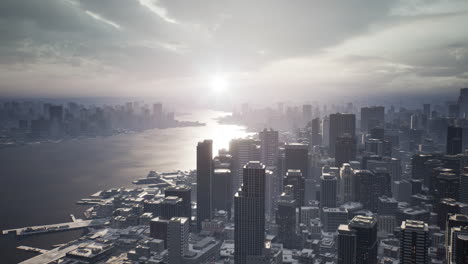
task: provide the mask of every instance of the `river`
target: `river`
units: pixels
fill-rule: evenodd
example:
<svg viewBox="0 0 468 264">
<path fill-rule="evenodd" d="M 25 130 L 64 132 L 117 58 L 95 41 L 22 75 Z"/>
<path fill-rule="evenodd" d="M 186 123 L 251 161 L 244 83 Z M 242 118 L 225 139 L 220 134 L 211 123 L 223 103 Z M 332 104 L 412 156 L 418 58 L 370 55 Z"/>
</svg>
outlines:
<svg viewBox="0 0 468 264">
<path fill-rule="evenodd" d="M 196 143 L 204 139 L 213 139 L 214 155 L 220 148 L 228 148 L 230 139 L 248 136 L 245 127 L 220 124 L 214 119 L 228 113 L 206 110 L 198 110 L 189 115 L 178 116 L 178 120 L 203 121 L 207 126 L 163 129 L 156 129 L 120 135 L 42 143 L 16 147 L 0 149 L 0 229 L 4 229 L 34 225 L 70 222 L 70 213 L 80 218 L 86 207 L 74 204 L 76 201 L 100 190 L 117 187 L 132 187 L 131 181 L 146 176 L 149 170 L 166 171 L 178 169 L 186 170 L 195 168 L 196 160 Z M 52 234 L 17 240 L 9 238 L 0 238 L 0 263 L 15 263 L 35 255 L 14 249 L 19 245 L 29 245 L 47 249 L 51 246 L 80 236 L 80 231 Z"/>
</svg>

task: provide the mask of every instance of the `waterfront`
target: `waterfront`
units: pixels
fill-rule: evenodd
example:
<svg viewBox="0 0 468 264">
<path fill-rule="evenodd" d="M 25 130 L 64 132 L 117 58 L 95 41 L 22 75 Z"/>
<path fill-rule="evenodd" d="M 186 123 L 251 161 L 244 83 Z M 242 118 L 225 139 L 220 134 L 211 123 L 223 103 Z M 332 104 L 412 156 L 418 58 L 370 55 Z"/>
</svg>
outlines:
<svg viewBox="0 0 468 264">
<path fill-rule="evenodd" d="M 1 212 L 0 229 L 5 229 L 25 226 L 58 223 L 70 221 L 70 213 L 79 218 L 86 207 L 74 204 L 76 201 L 100 190 L 115 187 L 131 187 L 133 180 L 146 176 L 149 170 L 167 171 L 177 169 L 194 169 L 196 160 L 195 149 L 197 141 L 210 137 L 214 142 L 214 154 L 219 149 L 228 147 L 230 139 L 247 136 L 244 127 L 218 124 L 214 119 L 224 113 L 211 111 L 198 111 L 191 115 L 180 116 L 179 119 L 204 122 L 207 126 L 148 130 L 144 132 L 74 140 L 67 140 L 56 143 L 51 142 L 3 149 L 0 150 L 0 176 L 2 180 L 0 187 L 0 208 Z M 13 250 L 18 245 L 28 245 L 46 248 L 53 244 L 62 243 L 71 238 L 79 236 L 79 232 L 74 231 L 61 234 L 55 234 L 42 237 L 33 237 L 18 241 L 3 238 L 0 242 L 0 255 L 6 258 L 12 263 L 31 256 L 31 254 Z"/>
</svg>

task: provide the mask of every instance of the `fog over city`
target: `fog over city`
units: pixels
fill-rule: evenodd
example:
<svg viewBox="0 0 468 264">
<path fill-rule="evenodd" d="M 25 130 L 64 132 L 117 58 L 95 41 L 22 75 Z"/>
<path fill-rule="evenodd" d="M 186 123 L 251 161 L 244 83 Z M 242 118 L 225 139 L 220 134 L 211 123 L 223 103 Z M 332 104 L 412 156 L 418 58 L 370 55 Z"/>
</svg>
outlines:
<svg viewBox="0 0 468 264">
<path fill-rule="evenodd" d="M 288 94 L 288 100 L 309 100 L 337 96 L 375 96 L 422 93 L 426 96 L 455 95 L 458 88 L 468 85 L 468 35 L 465 28 L 468 23 L 468 2 L 463 0 L 341 1 L 249 1 L 115 0 L 111 1 L 77 0 L 53 0 L 33 1 L 3 0 L 0 4 L 0 95 L 12 97 L 52 97 L 131 96 L 169 98 L 189 97 L 194 101 L 213 96 L 213 83 L 220 79 L 227 85 L 221 96 L 235 101 L 256 97 L 261 101 L 278 100 Z"/>
</svg>

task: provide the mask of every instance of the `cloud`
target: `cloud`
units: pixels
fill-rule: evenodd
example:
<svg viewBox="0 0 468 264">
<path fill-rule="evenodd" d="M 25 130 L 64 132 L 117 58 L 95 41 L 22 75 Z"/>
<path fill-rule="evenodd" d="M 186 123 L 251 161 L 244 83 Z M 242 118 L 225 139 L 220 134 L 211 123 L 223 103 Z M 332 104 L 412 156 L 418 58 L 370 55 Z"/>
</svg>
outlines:
<svg viewBox="0 0 468 264">
<path fill-rule="evenodd" d="M 114 27 L 115 28 L 120 30 L 121 28 L 122 27 L 118 24 L 110 20 L 104 18 L 98 14 L 92 12 L 88 10 L 86 10 L 85 13 L 89 15 L 91 17 L 97 20 L 107 24 Z"/>
<path fill-rule="evenodd" d="M 431 91 L 452 90 L 458 85 L 466 85 L 468 68 L 468 37 L 462 27 L 468 23 L 468 7 L 465 0 L 400 1 L 370 1 L 360 0 L 338 1 L 317 1 L 299 0 L 294 2 L 277 0 L 240 1 L 128 0 L 45 0 L 41 1 L 5 0 L 0 3 L 0 94 L 14 87 L 26 94 L 41 91 L 56 92 L 61 94 L 94 96 L 103 94 L 172 96 L 189 95 L 204 97 L 211 92 L 206 81 L 214 74 L 220 72 L 229 76 L 232 96 L 240 100 L 257 97 L 263 100 L 281 100 L 286 97 L 301 100 L 319 95 L 334 97 L 344 94 L 353 94 Z"/>
</svg>

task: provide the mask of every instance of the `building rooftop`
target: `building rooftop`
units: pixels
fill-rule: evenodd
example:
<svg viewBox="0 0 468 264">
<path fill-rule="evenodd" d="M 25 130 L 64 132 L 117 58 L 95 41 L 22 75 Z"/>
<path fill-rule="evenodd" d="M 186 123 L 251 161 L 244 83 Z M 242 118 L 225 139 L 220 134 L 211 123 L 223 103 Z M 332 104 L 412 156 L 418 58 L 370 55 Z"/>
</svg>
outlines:
<svg viewBox="0 0 468 264">
<path fill-rule="evenodd" d="M 367 227 L 371 228 L 375 226 L 377 222 L 377 220 L 375 217 L 371 216 L 367 216 L 357 215 L 350 221 L 350 226 L 353 227 Z"/>
<path fill-rule="evenodd" d="M 425 222 L 421 221 L 413 220 L 405 220 L 407 221 L 403 221 L 401 225 L 401 229 L 404 230 L 404 229 L 418 231 L 428 231 L 428 226 Z"/>
</svg>

